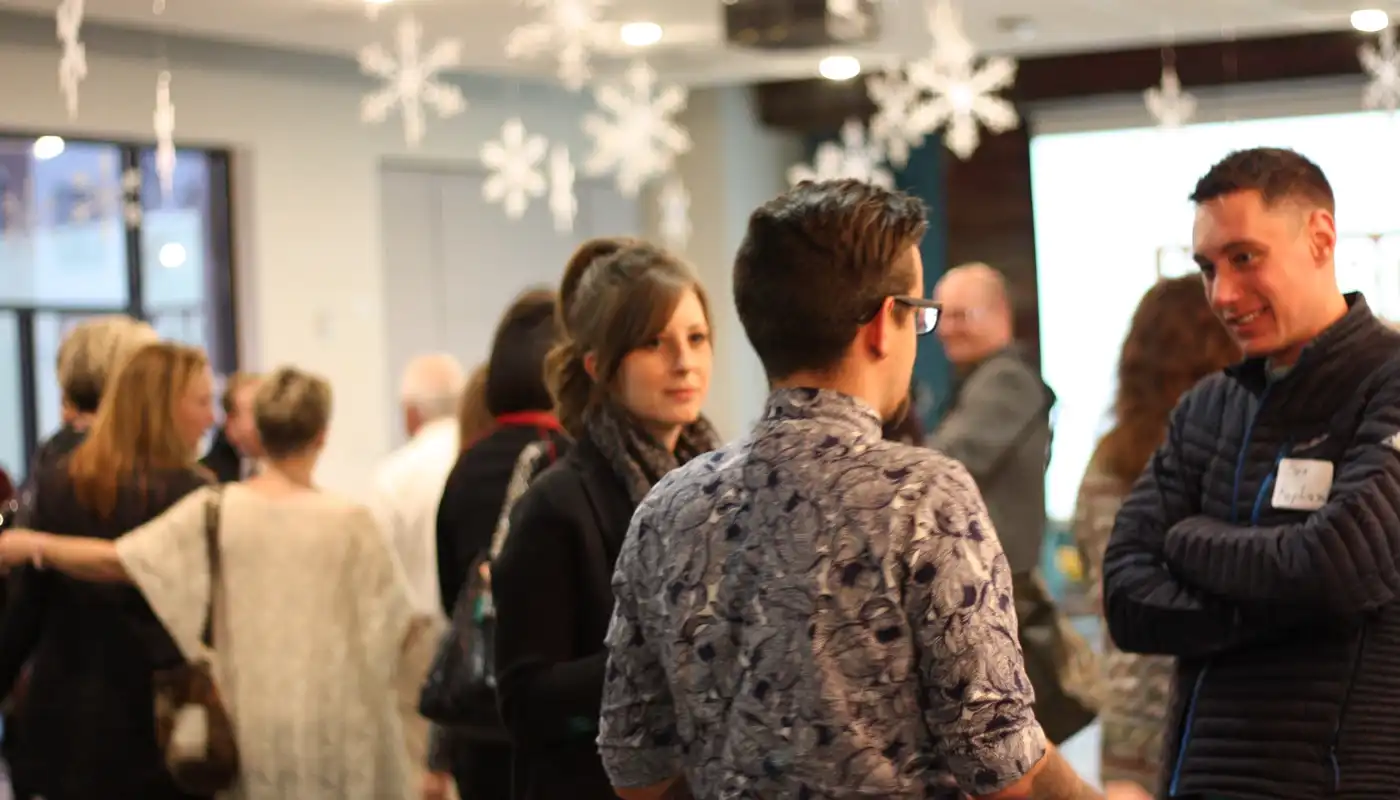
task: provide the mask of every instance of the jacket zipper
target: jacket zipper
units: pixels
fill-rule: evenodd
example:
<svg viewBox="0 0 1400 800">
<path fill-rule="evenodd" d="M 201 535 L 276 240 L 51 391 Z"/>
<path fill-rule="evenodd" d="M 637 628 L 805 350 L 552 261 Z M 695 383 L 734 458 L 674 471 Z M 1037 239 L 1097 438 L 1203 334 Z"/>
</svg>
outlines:
<svg viewBox="0 0 1400 800">
<path fill-rule="evenodd" d="M 1348 710 L 1357 674 L 1362 660 L 1367 634 L 1367 623 L 1363 621 L 1356 645 L 1347 683 L 1329 746 L 1329 759 L 1333 775 L 1333 792 L 1339 792 L 1341 787 L 1341 772 L 1338 752 L 1343 724 Z"/>
<path fill-rule="evenodd" d="M 1177 796 L 1185 758 L 1194 726 L 1197 702 L 1210 666 L 1208 661 L 1196 677 L 1186 710 L 1183 728 L 1168 790 L 1169 796 Z M 1270 382 L 1261 394 L 1255 410 L 1247 422 L 1244 438 L 1241 444 L 1233 477 L 1230 518 L 1231 524 L 1239 524 L 1238 504 L 1240 483 L 1242 479 L 1249 446 L 1251 442 L 1255 423 L 1272 387 Z M 1272 471 L 1256 494 L 1253 518 L 1257 518 L 1260 509 L 1260 501 L 1272 480 Z M 1275 460 L 1275 469 L 1289 445 L 1285 444 Z"/>
</svg>

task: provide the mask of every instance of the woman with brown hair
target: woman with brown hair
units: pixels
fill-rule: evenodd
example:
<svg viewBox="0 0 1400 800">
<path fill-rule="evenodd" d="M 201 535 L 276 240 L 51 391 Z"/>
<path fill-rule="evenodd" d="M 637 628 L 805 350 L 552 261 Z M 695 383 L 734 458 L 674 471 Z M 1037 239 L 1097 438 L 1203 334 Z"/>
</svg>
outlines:
<svg viewBox="0 0 1400 800">
<path fill-rule="evenodd" d="M 495 659 L 502 716 L 515 748 L 515 797 L 524 800 L 611 800 L 615 797 L 595 745 L 607 654 L 603 642 L 614 604 L 611 583 L 614 564 L 635 508 L 654 484 L 669 471 L 717 445 L 717 436 L 700 412 L 709 387 L 713 358 L 706 294 L 689 268 L 672 254 L 651 245 L 627 239 L 598 239 L 582 244 L 565 269 L 557 308 L 564 339 L 548 359 L 547 376 L 563 426 L 576 440 L 571 452 L 531 483 L 512 513 L 509 536 L 493 566 L 493 587 L 498 616 Z"/>
<path fill-rule="evenodd" d="M 128 797 L 155 800 L 183 797 L 168 777 L 156 744 L 153 713 L 152 671 L 179 663 L 183 658 L 137 589 L 89 584 L 27 566 L 14 575 L 13 598 L 0 629 L 0 692 L 9 695 L 28 662 L 27 686 L 16 710 L 6 720 L 5 741 L 16 797 L 79 800 L 97 797 Z M 206 483 L 195 462 L 200 439 L 213 421 L 213 385 L 206 358 L 200 350 L 172 343 L 154 343 L 138 349 L 108 383 L 86 437 L 68 457 L 47 466 L 36 475 L 34 499 L 26 524 L 61 535 L 109 540 L 152 519 Z"/>
<path fill-rule="evenodd" d="M 487 389 L 489 373 L 487 364 L 481 364 L 474 369 L 469 376 L 461 397 L 458 408 L 458 428 L 460 448 L 463 453 L 493 429 L 495 421 L 487 403 Z"/>
<path fill-rule="evenodd" d="M 1169 417 L 1178 400 L 1200 380 L 1239 359 L 1240 351 L 1208 305 L 1199 276 L 1188 276 L 1160 281 L 1146 293 L 1135 312 L 1120 355 L 1113 427 L 1098 443 L 1081 484 L 1072 528 L 1096 593 L 1101 585 L 1104 552 L 1122 500 L 1166 435 Z M 1173 670 L 1172 659 L 1121 653 L 1105 635 L 1104 700 L 1100 715 L 1102 727 L 1102 780 L 1134 782 L 1147 789 L 1154 788 L 1162 768 L 1163 742 Z"/>
</svg>

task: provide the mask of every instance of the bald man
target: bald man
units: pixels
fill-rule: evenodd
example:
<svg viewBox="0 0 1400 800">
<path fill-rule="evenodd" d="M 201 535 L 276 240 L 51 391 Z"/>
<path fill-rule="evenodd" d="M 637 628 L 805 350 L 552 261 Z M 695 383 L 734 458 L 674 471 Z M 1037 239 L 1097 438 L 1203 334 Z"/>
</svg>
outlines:
<svg viewBox="0 0 1400 800">
<path fill-rule="evenodd" d="M 416 636 L 414 649 L 406 655 L 399 674 L 399 699 L 407 746 L 415 773 L 414 797 L 425 775 L 429 725 L 416 711 L 418 694 L 430 667 L 438 632 L 447 619 L 442 605 L 437 572 L 436 518 L 446 482 L 460 451 L 455 412 L 466 382 L 465 372 L 456 358 L 446 354 L 431 354 L 414 357 L 404 369 L 400 395 L 404 426 L 411 439 L 385 459 L 376 474 L 369 504 L 400 565 L 417 613 L 434 621 L 428 635 Z"/>
<path fill-rule="evenodd" d="M 1003 275 L 985 264 L 973 263 L 950 269 L 935 286 L 934 298 L 944 304 L 937 333 L 956 374 L 954 395 L 929 444 L 962 462 L 977 481 L 1014 575 L 1025 576 L 1038 567 L 1045 528 L 1044 475 L 1049 444 L 1049 412 L 1055 396 L 1014 346 L 1013 313 Z"/>
</svg>

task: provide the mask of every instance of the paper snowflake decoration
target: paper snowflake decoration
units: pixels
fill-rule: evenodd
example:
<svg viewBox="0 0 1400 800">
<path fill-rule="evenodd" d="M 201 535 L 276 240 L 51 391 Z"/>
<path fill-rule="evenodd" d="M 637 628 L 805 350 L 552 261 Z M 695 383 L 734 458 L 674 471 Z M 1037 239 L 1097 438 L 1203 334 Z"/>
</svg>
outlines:
<svg viewBox="0 0 1400 800">
<path fill-rule="evenodd" d="M 461 44 L 455 39 L 443 39 L 424 51 L 422 27 L 412 16 L 403 18 L 397 29 L 396 54 L 391 54 L 379 44 L 371 44 L 360 51 L 358 59 L 363 74 L 381 79 L 385 83 L 381 89 L 363 97 L 361 105 L 361 121 L 368 123 L 382 123 L 396 106 L 401 109 L 406 143 L 412 147 L 421 143 L 425 127 L 425 106 L 432 109 L 441 118 L 449 118 L 462 112 L 467 104 L 457 87 L 440 81 L 443 70 L 459 65 L 461 58 Z"/>
<path fill-rule="evenodd" d="M 133 166 L 121 171 L 115 182 L 106 180 L 95 182 L 87 172 L 76 172 L 68 177 L 67 188 L 70 193 L 67 222 L 78 223 L 120 215 L 131 230 L 140 225 L 142 215 L 141 192 L 141 171 Z M 118 171 L 113 159 L 103 157 L 99 162 L 98 174 L 108 176 Z"/>
<path fill-rule="evenodd" d="M 557 145 L 552 148 L 549 157 L 548 169 L 549 175 L 549 189 L 548 204 L 554 223 L 555 230 L 560 233 L 572 232 L 578 210 L 578 203 L 575 191 L 576 173 L 569 150 L 563 146 Z"/>
<path fill-rule="evenodd" d="M 684 251 L 688 244 L 692 233 L 692 226 L 690 213 L 691 197 L 685 185 L 677 175 L 672 175 L 665 183 L 657 197 L 658 209 L 658 229 L 663 243 L 667 248 L 677 251 Z"/>
<path fill-rule="evenodd" d="M 996 134 L 1013 129 L 1021 123 L 1013 105 L 997 94 L 1015 83 L 1016 61 L 1003 57 L 979 58 L 949 0 L 939 0 L 929 13 L 929 25 L 935 46 L 929 54 L 884 77 L 870 97 L 877 107 L 878 123 L 872 133 L 897 159 L 907 157 L 907 148 L 920 144 L 926 136 L 943 128 L 945 145 L 962 160 L 970 157 L 980 143 L 980 126 Z"/>
<path fill-rule="evenodd" d="M 1150 88 L 1144 91 L 1144 101 L 1149 112 L 1162 128 L 1179 128 L 1194 116 L 1197 104 L 1196 99 L 1191 94 L 1184 91 L 1176 71 L 1172 66 L 1164 66 L 1159 87 Z"/>
<path fill-rule="evenodd" d="M 1359 59 L 1364 70 L 1370 78 L 1363 96 L 1363 105 L 1369 109 L 1384 109 L 1394 112 L 1400 104 L 1400 52 L 1397 52 L 1396 31 L 1394 27 L 1387 27 L 1378 35 L 1378 46 L 1363 45 L 1359 50 Z"/>
<path fill-rule="evenodd" d="M 32 195 L 32 181 L 28 177 L 18 186 L 12 186 L 8 180 L 0 187 L 0 234 L 13 235 L 23 235 L 28 233 L 37 222 L 31 199 Z M 12 177 L 0 167 L 0 174 L 7 178 Z"/>
<path fill-rule="evenodd" d="M 60 89 L 64 97 L 70 119 L 77 118 L 79 102 L 79 86 L 87 75 L 87 66 L 85 45 L 80 38 L 85 12 L 85 0 L 62 0 L 57 7 L 56 16 L 57 38 L 61 46 L 61 55 L 58 69 Z"/>
<path fill-rule="evenodd" d="M 509 59 L 532 59 L 548 53 L 558 59 L 557 77 L 570 90 L 579 91 L 591 77 L 590 58 L 592 53 L 612 45 L 616 34 L 601 22 L 602 11 L 612 0 L 522 0 L 526 5 L 538 9 L 538 18 L 511 31 L 506 41 L 505 52 Z"/>
<path fill-rule="evenodd" d="M 605 114 L 590 113 L 583 119 L 583 130 L 593 139 L 594 149 L 584 165 L 585 173 L 595 177 L 614 171 L 617 188 L 626 197 L 635 197 L 647 180 L 670 172 L 677 155 L 690 151 L 692 143 L 688 133 L 674 120 L 687 104 L 687 91 L 677 85 L 657 89 L 657 74 L 645 62 L 636 62 L 626 72 L 621 82 L 604 84 L 595 90 L 596 103 Z"/>
<path fill-rule="evenodd" d="M 498 140 L 488 141 L 481 147 L 480 157 L 489 172 L 482 191 L 483 197 L 489 202 L 502 204 L 508 219 L 517 220 L 524 215 L 531 199 L 543 196 L 546 190 L 546 181 L 540 167 L 549 146 L 544 136 L 528 134 L 521 119 L 513 118 L 505 122 Z"/>
<path fill-rule="evenodd" d="M 803 181 L 825 181 L 845 179 L 853 179 L 890 189 L 894 188 L 894 179 L 892 174 L 882 166 L 884 158 L 882 149 L 878 144 L 867 140 L 865 128 L 859 120 L 851 119 L 844 124 L 840 135 L 841 143 L 824 142 L 817 147 L 812 165 L 799 164 L 790 168 L 787 176 L 790 184 L 795 186 Z"/>
<path fill-rule="evenodd" d="M 162 71 L 158 76 L 155 109 L 153 113 L 153 124 L 156 141 L 154 159 L 155 171 L 159 181 L 163 199 L 168 202 L 174 197 L 174 183 L 177 155 L 173 137 L 175 128 L 175 107 L 171 100 L 171 75 L 169 71 Z"/>
</svg>

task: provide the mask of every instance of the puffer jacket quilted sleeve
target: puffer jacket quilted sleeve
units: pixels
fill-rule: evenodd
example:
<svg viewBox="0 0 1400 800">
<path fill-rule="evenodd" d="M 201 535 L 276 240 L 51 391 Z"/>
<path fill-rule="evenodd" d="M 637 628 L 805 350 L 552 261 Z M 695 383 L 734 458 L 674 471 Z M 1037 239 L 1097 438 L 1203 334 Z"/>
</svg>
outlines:
<svg viewBox="0 0 1400 800">
<path fill-rule="evenodd" d="M 1199 426 L 1198 420 L 1216 418 L 1206 407 L 1217 401 L 1214 380 L 1208 379 L 1186 395 L 1173 412 L 1166 439 L 1134 485 L 1116 519 L 1104 559 L 1103 606 L 1108 629 L 1116 645 L 1128 652 L 1195 657 L 1221 652 L 1255 640 L 1264 634 L 1256 619 L 1245 620 L 1241 608 L 1180 579 L 1167 564 L 1165 551 L 1169 531 L 1178 523 L 1196 516 L 1201 474 L 1200 459 L 1191 457 L 1192 449 L 1201 450 L 1216 434 Z"/>
<path fill-rule="evenodd" d="M 1346 617 L 1380 608 L 1400 598 L 1400 448 L 1400 358 L 1391 357 L 1361 391 L 1368 397 L 1360 420 L 1333 477 L 1325 505 L 1295 523 L 1270 526 L 1239 526 L 1197 514 L 1175 519 L 1165 538 L 1165 557 L 1182 578 L 1197 587 L 1230 600 L 1248 604 L 1310 606 Z"/>
</svg>

